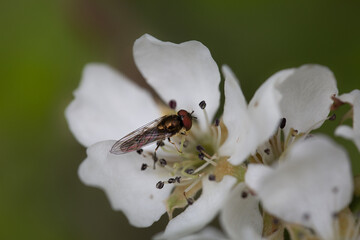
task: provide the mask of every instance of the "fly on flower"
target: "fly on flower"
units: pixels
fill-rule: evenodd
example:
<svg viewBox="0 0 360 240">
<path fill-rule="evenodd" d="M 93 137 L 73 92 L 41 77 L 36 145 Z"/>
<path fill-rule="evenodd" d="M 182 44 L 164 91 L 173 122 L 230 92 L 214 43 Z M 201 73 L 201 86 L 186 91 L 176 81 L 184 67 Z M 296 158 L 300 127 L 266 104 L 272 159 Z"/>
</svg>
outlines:
<svg viewBox="0 0 360 240">
<path fill-rule="evenodd" d="M 166 138 L 171 142 L 169 138 L 178 133 L 183 129 L 187 131 L 191 130 L 192 124 L 192 119 L 194 118 L 191 113 L 190 113 L 185 110 L 179 110 L 176 115 L 166 115 L 159 118 L 139 128 L 125 136 L 116 142 L 111 148 L 110 152 L 114 154 L 121 154 L 130 152 L 138 150 L 147 145 L 156 141 L 164 141 Z M 155 152 L 160 145 L 159 143 L 155 150 Z"/>
</svg>

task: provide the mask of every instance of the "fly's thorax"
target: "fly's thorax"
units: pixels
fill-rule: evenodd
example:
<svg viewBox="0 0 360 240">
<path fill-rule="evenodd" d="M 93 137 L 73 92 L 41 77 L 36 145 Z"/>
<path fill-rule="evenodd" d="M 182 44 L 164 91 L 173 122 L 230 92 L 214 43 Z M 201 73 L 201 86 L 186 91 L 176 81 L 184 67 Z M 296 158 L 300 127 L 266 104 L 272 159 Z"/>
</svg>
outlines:
<svg viewBox="0 0 360 240">
<path fill-rule="evenodd" d="M 157 125 L 158 130 L 163 131 L 174 134 L 178 132 L 182 129 L 182 124 L 180 118 L 176 115 L 169 115 L 160 122 L 158 126 Z"/>
</svg>

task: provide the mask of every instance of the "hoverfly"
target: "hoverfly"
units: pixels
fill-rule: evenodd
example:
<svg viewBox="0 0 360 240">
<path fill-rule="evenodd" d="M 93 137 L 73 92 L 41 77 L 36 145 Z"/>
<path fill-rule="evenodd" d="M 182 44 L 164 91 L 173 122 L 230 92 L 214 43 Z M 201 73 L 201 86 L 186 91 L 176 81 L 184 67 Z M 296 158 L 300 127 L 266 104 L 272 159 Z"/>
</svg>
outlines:
<svg viewBox="0 0 360 240">
<path fill-rule="evenodd" d="M 192 119 L 194 118 L 191 113 L 190 113 L 185 110 L 179 110 L 176 115 L 166 115 L 159 118 L 139 128 L 125 136 L 116 142 L 112 147 L 110 152 L 114 154 L 121 154 L 130 152 L 138 150 L 147 145 L 156 141 L 162 141 L 168 138 L 170 142 L 170 137 L 171 137 L 179 132 L 184 128 L 187 132 L 191 129 L 192 125 Z M 156 151 L 159 146 L 159 144 L 155 150 Z"/>
</svg>

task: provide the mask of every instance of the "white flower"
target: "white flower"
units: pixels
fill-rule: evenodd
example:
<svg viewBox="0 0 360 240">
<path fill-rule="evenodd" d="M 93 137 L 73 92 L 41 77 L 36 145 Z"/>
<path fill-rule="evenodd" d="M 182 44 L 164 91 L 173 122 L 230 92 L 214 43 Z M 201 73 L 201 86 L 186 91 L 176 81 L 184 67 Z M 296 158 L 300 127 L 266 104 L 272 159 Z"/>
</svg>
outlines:
<svg viewBox="0 0 360 240">
<path fill-rule="evenodd" d="M 335 131 L 335 135 L 340 136 L 353 141 L 360 152 L 360 90 L 356 89 L 349 93 L 343 94 L 340 96 L 336 98 L 340 100 L 340 101 L 344 103 L 348 103 L 352 106 L 352 110 L 353 126 L 352 128 L 348 126 L 344 125 L 338 127 Z"/>
<path fill-rule="evenodd" d="M 152 86 L 165 103 L 176 99 L 177 109 L 193 111 L 198 120 L 193 122 L 193 126 L 189 132 L 185 144 L 182 136 L 172 136 L 173 142 L 183 149 L 181 155 L 172 144 L 167 143 L 156 152 L 158 159 L 166 158 L 165 162 L 158 160 L 154 171 L 152 155 L 156 146 L 145 147 L 143 153 L 133 152 L 116 156 L 109 152 L 115 141 L 135 129 L 167 113 L 177 113 L 164 105 L 158 104 L 151 98 L 150 94 L 107 66 L 99 64 L 90 64 L 85 68 L 80 86 L 75 92 L 75 99 L 66 110 L 66 116 L 71 130 L 80 143 L 87 147 L 87 157 L 79 167 L 79 177 L 85 184 L 103 189 L 109 198 L 113 209 L 123 211 L 132 225 L 139 227 L 147 227 L 157 220 L 167 211 L 171 219 L 174 208 L 188 208 L 170 221 L 162 237 L 179 237 L 201 229 L 214 217 L 222 206 L 236 180 L 242 180 L 244 168 L 231 165 L 230 162 L 238 164 L 245 160 L 246 154 L 239 159 L 232 158 L 235 148 L 242 147 L 232 135 L 235 122 L 231 123 L 232 115 L 236 108 L 247 108 L 239 105 L 243 103 L 232 103 L 232 97 L 227 100 L 223 116 L 230 125 L 215 125 L 210 122 L 214 117 L 219 105 L 220 94 L 218 88 L 220 81 L 220 75 L 216 64 L 207 48 L 197 41 L 191 41 L 179 44 L 160 41 L 148 35 L 144 35 L 135 42 L 134 49 L 135 62 L 148 83 Z M 278 116 L 272 117 L 273 112 L 265 109 L 275 109 L 279 99 L 277 93 L 269 90 L 274 88 L 272 82 L 261 90 L 269 94 L 257 95 L 256 100 L 267 104 L 254 109 L 253 117 L 263 112 L 267 118 L 273 119 L 273 127 L 270 122 L 267 125 L 269 137 L 278 124 Z M 198 105 L 203 99 L 207 105 L 205 110 L 201 110 Z M 193 199 L 201 189 L 201 196 L 192 204 Z M 238 89 L 225 92 L 225 97 L 235 91 L 243 93 Z M 149 167 L 144 171 L 140 171 L 144 163 Z M 236 130 L 237 134 L 248 129 Z M 230 73 L 225 66 L 225 75 Z M 238 88 L 236 83 L 232 82 L 233 86 Z M 232 140 L 227 141 L 228 135 Z M 240 117 L 249 118 L 245 115 Z"/>
<path fill-rule="evenodd" d="M 307 227 L 313 228 L 323 239 L 336 239 L 336 233 L 333 227 L 335 216 L 341 210 L 348 205 L 352 197 L 353 185 L 350 165 L 348 157 L 346 153 L 343 149 L 328 138 L 321 136 L 314 136 L 314 137 L 297 141 L 288 151 L 281 161 L 273 169 L 267 166 L 256 164 L 249 165 L 245 180 L 249 187 L 256 192 L 265 210 L 279 218 L 291 223 L 297 223 Z"/>
<path fill-rule="evenodd" d="M 150 94 L 107 66 L 99 64 L 91 64 L 86 67 L 79 87 L 75 92 L 75 99 L 66 110 L 66 116 L 71 130 L 80 143 L 87 147 L 87 157 L 79 167 L 79 177 L 87 185 L 103 188 L 108 197 L 114 210 L 122 210 L 132 225 L 139 227 L 148 227 L 167 211 L 171 219 L 161 238 L 176 238 L 187 235 L 204 227 L 221 209 L 235 183 L 243 179 L 244 167 L 235 165 L 242 163 L 249 155 L 260 157 L 264 155 L 275 156 L 272 149 L 269 155 L 265 147 L 258 155 L 259 145 L 267 147 L 278 126 L 280 117 L 286 117 L 288 123 L 284 129 L 286 135 L 291 135 L 293 127 L 305 132 L 320 125 L 328 113 L 328 93 L 332 95 L 337 93 L 335 80 L 331 81 L 332 73 L 323 67 L 315 65 L 281 71 L 270 78 L 260 87 L 248 106 L 234 76 L 228 67 L 222 67 L 225 78 L 225 102 L 223 120 L 220 125 L 211 123 L 219 106 L 220 94 L 218 90 L 220 79 L 218 68 L 208 49 L 197 41 L 191 41 L 180 44 L 160 41 L 147 34 L 135 41 L 134 48 L 135 63 L 146 80 L 154 89 L 165 103 L 176 100 L 177 108 L 195 112 L 197 118 L 186 139 L 182 136 L 175 136 L 171 138 L 181 150 L 181 154 L 172 144 L 167 143 L 157 151 L 156 158 L 154 156 L 154 146 L 146 146 L 143 153 L 133 152 L 121 155 L 114 155 L 109 152 L 116 140 L 139 127 L 165 114 L 177 114 L 174 110 L 154 101 Z M 172 219 L 173 209 L 188 207 L 180 214 Z M 200 110 L 198 104 L 202 101 L 206 102 L 206 110 Z M 299 104 L 297 100 L 308 95 L 310 99 Z M 200 196 L 193 204 L 193 200 L 202 189 Z M 305 85 L 305 93 L 298 93 Z M 259 232 L 257 228 L 249 234 Z M 152 158 L 160 160 L 155 163 Z M 284 149 L 278 148 L 277 153 Z M 299 80 L 304 82 L 298 85 Z M 308 116 L 311 120 L 305 121 Z"/>
</svg>

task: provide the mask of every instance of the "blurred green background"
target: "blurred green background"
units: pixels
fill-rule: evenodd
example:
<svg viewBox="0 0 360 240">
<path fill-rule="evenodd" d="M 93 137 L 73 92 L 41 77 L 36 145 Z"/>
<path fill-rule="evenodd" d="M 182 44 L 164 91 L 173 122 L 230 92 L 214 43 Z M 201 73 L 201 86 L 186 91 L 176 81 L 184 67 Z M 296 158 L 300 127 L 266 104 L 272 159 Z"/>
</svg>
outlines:
<svg viewBox="0 0 360 240">
<path fill-rule="evenodd" d="M 284 1 L 176 1 L 162 0 L 158 1 L 74 0 L 55 1 L 39 0 L 2 1 L 0 12 L 1 35 L 0 40 L 0 143 L 1 155 L 0 178 L 0 239 L 148 239 L 155 233 L 162 230 L 167 219 L 166 215 L 151 228 L 137 229 L 130 226 L 122 213 L 112 211 L 108 201 L 101 190 L 84 186 L 77 177 L 77 167 L 85 157 L 85 149 L 77 142 L 69 131 L 64 118 L 64 109 L 72 99 L 72 92 L 78 86 L 83 66 L 89 62 L 105 62 L 115 67 L 140 84 L 145 84 L 134 64 L 132 56 L 132 46 L 135 39 L 147 32 L 160 39 L 178 43 L 194 39 L 201 41 L 209 48 L 218 64 L 229 64 L 240 80 L 246 96 L 249 100 L 257 87 L 274 72 L 285 68 L 299 66 L 305 63 L 318 63 L 328 66 L 336 75 L 340 92 L 346 92 L 359 87 L 360 41 L 360 1 Z M 360 163 L 359 154 L 351 142 L 340 140 L 352 153 L 355 173 L 360 173 Z M 336 123 L 328 123 L 327 129 L 331 135 Z"/>
</svg>

